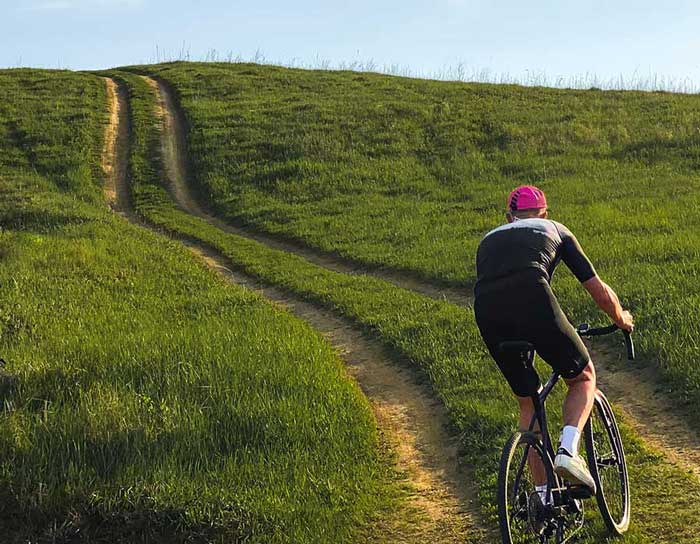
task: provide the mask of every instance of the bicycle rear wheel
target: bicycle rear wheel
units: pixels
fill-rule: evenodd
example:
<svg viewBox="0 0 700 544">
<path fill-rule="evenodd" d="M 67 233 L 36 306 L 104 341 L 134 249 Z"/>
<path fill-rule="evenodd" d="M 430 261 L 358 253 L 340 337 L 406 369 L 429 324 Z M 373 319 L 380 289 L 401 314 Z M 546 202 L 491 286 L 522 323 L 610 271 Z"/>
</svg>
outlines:
<svg viewBox="0 0 700 544">
<path fill-rule="evenodd" d="M 606 525 L 611 533 L 620 535 L 628 529 L 630 521 L 631 506 L 629 481 L 623 446 L 618 427 L 611 406 L 602 392 L 597 391 L 593 408 L 584 430 L 585 443 L 589 468 L 597 486 L 596 500 L 600 511 Z"/>
<path fill-rule="evenodd" d="M 549 489 L 555 488 L 552 463 L 549 457 L 544 451 L 542 444 L 535 434 L 528 432 L 516 432 L 510 438 L 504 448 L 500 463 L 498 486 L 499 523 L 503 544 L 546 544 L 560 542 L 561 530 L 556 519 L 552 516 L 551 511 L 542 505 L 535 488 L 535 480 L 528 462 L 528 456 L 533 456 L 540 460 L 544 466 Z"/>
</svg>

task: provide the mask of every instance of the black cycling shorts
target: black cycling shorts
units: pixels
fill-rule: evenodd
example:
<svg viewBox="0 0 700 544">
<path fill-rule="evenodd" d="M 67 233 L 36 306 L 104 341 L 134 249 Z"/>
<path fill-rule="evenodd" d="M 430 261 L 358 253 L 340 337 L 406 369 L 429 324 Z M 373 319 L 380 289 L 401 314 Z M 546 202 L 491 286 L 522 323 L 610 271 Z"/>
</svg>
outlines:
<svg viewBox="0 0 700 544">
<path fill-rule="evenodd" d="M 561 309 L 547 281 L 541 274 L 534 270 L 516 276 L 500 279 L 478 287 L 475 294 L 475 315 L 477 324 L 489 351 L 515 394 L 522 397 L 529 396 L 539 388 L 540 380 L 534 369 L 526 369 L 517 352 L 502 353 L 498 347 L 501 342 L 514 340 L 527 341 L 533 344 L 539 356 L 566 379 L 571 379 L 579 375 L 591 360 L 587 349 Z"/>
</svg>

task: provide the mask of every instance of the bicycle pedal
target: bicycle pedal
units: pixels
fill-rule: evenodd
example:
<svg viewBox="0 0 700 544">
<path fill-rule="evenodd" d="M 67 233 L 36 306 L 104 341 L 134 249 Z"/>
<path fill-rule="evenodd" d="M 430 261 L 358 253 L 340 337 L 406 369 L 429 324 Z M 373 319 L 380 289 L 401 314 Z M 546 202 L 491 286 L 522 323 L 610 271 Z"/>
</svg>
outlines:
<svg viewBox="0 0 700 544">
<path fill-rule="evenodd" d="M 583 504 L 580 499 L 573 499 L 572 502 L 571 507 L 571 511 L 575 514 L 583 514 Z"/>
</svg>

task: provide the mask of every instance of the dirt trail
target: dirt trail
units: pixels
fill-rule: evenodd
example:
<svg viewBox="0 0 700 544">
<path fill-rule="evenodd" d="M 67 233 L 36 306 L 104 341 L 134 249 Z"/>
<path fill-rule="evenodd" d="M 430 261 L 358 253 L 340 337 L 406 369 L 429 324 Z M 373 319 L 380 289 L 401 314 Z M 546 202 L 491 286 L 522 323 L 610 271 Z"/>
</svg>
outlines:
<svg viewBox="0 0 700 544">
<path fill-rule="evenodd" d="M 129 132 L 129 112 L 127 93 L 125 89 L 118 85 L 111 78 L 104 78 L 107 90 L 110 117 L 106 130 L 105 141 L 102 158 L 102 167 L 106 181 L 104 191 L 107 203 L 114 211 L 125 214 L 129 207 L 129 192 L 126 180 L 128 163 L 127 156 Z"/>
<path fill-rule="evenodd" d="M 188 247 L 211 267 L 233 282 L 258 291 L 268 299 L 284 307 L 322 333 L 337 350 L 370 402 L 385 439 L 396 453 L 398 470 L 406 475 L 411 488 L 408 511 L 400 516 L 405 519 L 388 520 L 381 528 L 381 542 L 402 543 L 455 543 L 491 541 L 479 527 L 476 500 L 472 490 L 466 483 L 472 478 L 459 469 L 456 439 L 449 436 L 446 430 L 448 419 L 442 404 L 428 396 L 423 387 L 417 384 L 412 373 L 404 368 L 379 344 L 366 338 L 362 333 L 343 320 L 306 302 L 291 299 L 288 295 L 276 289 L 259 285 L 256 281 L 231 270 L 226 260 L 212 250 L 187 242 Z"/>
<path fill-rule="evenodd" d="M 232 282 L 255 290 L 271 301 L 286 308 L 322 333 L 337 350 L 370 402 L 385 441 L 396 454 L 396 469 L 405 477 L 410 494 L 406 503 L 396 515 L 382 521 L 372 536 L 372 541 L 391 543 L 443 543 L 486 542 L 494 540 L 493 534 L 481 528 L 473 488 L 466 483 L 473 478 L 459 469 L 456 440 L 446 432 L 448 419 L 443 406 L 428 395 L 423 386 L 417 384 L 412 373 L 396 362 L 379 343 L 366 338 L 358 329 L 342 319 L 274 288 L 261 286 L 253 279 L 230 269 L 226 258 L 214 251 L 192 241 L 183 242 L 210 267 Z M 176 111 L 168 93 L 154 81 L 145 78 L 158 94 L 160 101 L 159 114 L 163 123 L 163 156 L 166 175 L 172 185 L 175 198 L 181 203 L 185 201 L 194 206 L 186 210 L 201 213 L 187 191 L 183 125 L 172 113 Z M 114 176 L 117 194 L 129 194 L 125 168 L 122 175 Z M 114 208 L 135 221 L 127 200 L 120 201 Z M 119 115 L 119 133 L 128 121 L 127 108 L 121 108 Z M 123 148 L 117 151 L 117 160 L 126 156 L 128 140 L 115 139 Z M 119 97 L 119 93 L 111 93 L 112 101 Z"/>
<path fill-rule="evenodd" d="M 186 134 L 184 118 L 175 103 L 172 90 L 162 81 L 146 77 L 144 78 L 159 95 L 160 109 L 164 116 L 165 132 L 172 135 L 164 144 L 163 151 L 165 159 L 165 172 L 171 184 L 171 190 L 178 203 L 185 211 L 204 219 L 218 228 L 227 232 L 258 241 L 270 247 L 298 255 L 310 262 L 334 271 L 346 274 L 366 274 L 380 278 L 400 287 L 420 293 L 435 299 L 452 301 L 459 304 L 470 304 L 470 292 L 468 288 L 439 287 L 422 281 L 408 274 L 389 270 L 362 268 L 338 257 L 330 256 L 309 248 L 257 232 L 231 225 L 214 216 L 202 207 L 194 196 L 185 178 L 184 172 L 187 172 Z"/>
</svg>

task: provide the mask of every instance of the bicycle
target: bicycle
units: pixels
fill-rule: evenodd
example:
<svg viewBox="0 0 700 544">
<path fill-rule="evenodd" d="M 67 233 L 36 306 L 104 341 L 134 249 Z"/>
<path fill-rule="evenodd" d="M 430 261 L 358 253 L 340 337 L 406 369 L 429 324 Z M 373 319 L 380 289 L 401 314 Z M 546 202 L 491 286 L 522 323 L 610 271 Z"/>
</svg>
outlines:
<svg viewBox="0 0 700 544">
<path fill-rule="evenodd" d="M 584 500 L 593 496 L 588 488 L 566 482 L 554 472 L 553 461 L 555 454 L 548 431 L 545 407 L 545 400 L 561 377 L 555 370 L 543 388 L 531 393 L 535 409 L 535 413 L 527 430 L 515 432 L 506 443 L 501 457 L 498 484 L 498 505 L 500 530 L 503 544 L 537 543 L 544 544 L 560 544 L 568 541 L 584 527 Z M 611 534 L 622 535 L 629 527 L 631 508 L 629 482 L 622 441 L 612 409 L 604 394 L 597 389 L 591 414 L 584 428 L 584 441 L 589 469 L 597 487 L 595 497 L 604 522 Z M 545 468 L 548 501 L 543 502 L 536 489 L 528 458 L 533 455 L 537 456 Z M 522 341 L 501 342 L 500 349 L 519 353 L 522 363 L 530 367 L 534 364 L 535 350 L 532 344 Z M 579 335 L 587 338 L 610 334 L 618 330 L 616 325 L 592 329 L 587 323 L 576 328 Z M 628 332 L 623 330 L 628 360 L 634 360 L 634 345 Z"/>
</svg>

